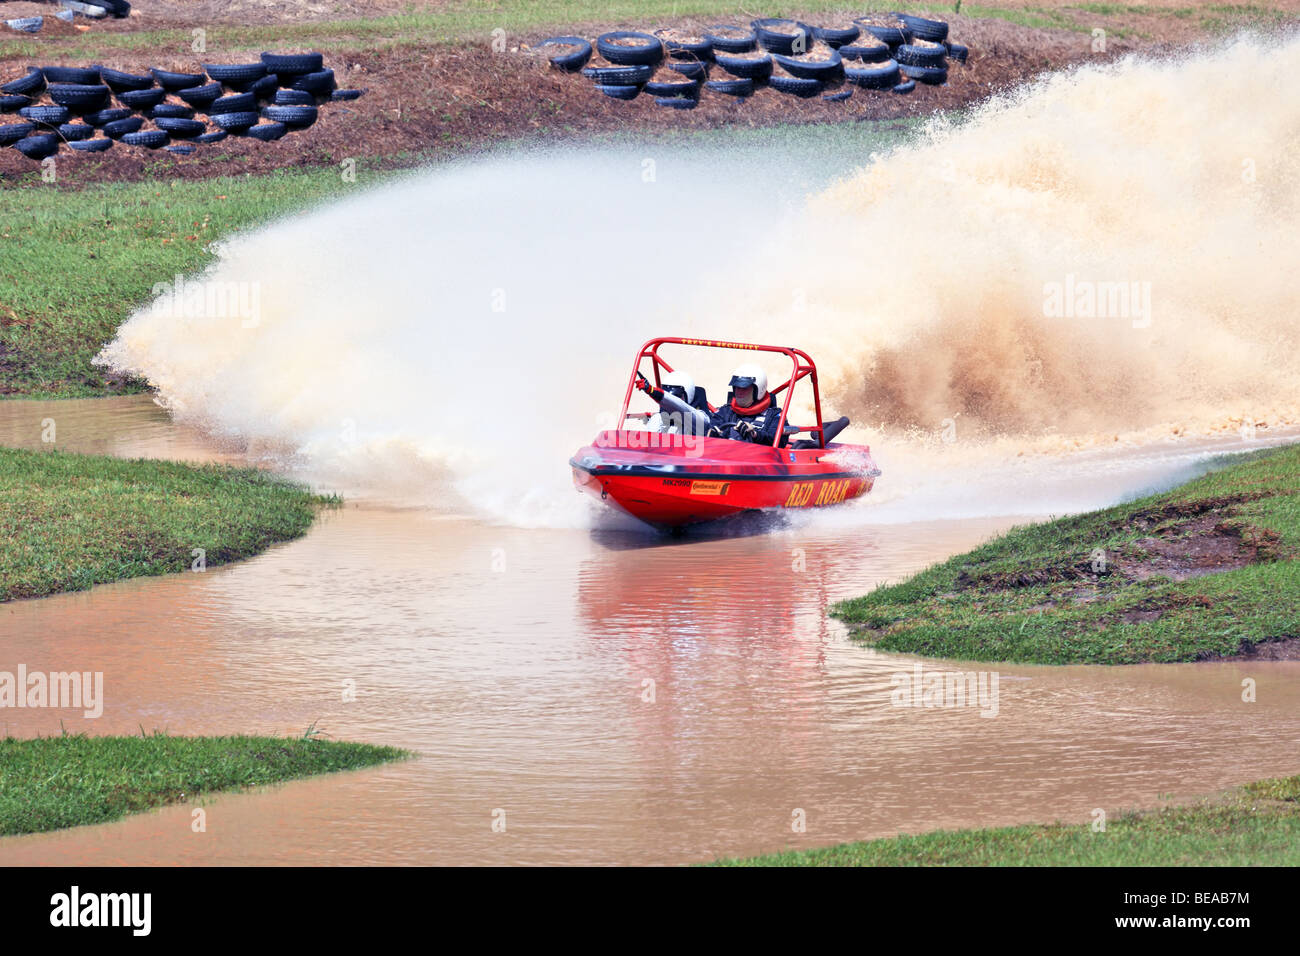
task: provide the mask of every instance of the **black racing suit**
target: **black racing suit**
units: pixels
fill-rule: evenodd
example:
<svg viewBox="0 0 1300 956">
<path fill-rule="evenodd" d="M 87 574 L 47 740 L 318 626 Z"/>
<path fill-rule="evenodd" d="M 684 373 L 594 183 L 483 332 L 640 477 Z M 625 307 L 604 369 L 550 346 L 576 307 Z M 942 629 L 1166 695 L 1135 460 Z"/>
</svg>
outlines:
<svg viewBox="0 0 1300 956">
<path fill-rule="evenodd" d="M 771 402 L 765 410 L 753 415 L 740 415 L 729 402 L 720 407 L 711 417 L 709 434 L 729 439 L 772 445 L 776 435 L 781 415 L 781 409 L 775 402 Z"/>
</svg>

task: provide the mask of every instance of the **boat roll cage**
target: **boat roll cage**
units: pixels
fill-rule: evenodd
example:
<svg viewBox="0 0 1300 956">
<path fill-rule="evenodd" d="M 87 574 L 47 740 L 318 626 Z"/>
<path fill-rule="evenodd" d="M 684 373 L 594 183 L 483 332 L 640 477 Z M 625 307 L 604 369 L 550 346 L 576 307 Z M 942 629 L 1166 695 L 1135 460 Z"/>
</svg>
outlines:
<svg viewBox="0 0 1300 956">
<path fill-rule="evenodd" d="M 658 354 L 662 345 L 674 345 L 778 353 L 791 360 L 793 369 L 789 379 L 777 386 L 767 389 L 774 398 L 785 391 L 779 424 L 772 446 L 779 446 L 783 439 L 788 437 L 786 424 L 795 384 L 806 377 L 812 384 L 816 426 L 793 426 L 792 434 L 807 432 L 815 436 L 817 448 L 826 448 L 825 429 L 822 417 L 816 367 L 810 356 L 802 350 L 791 347 L 753 344 L 719 340 L 670 337 L 661 337 L 646 341 L 637 354 L 625 393 L 620 422 L 626 423 L 632 395 L 644 360 L 650 358 L 655 388 L 661 388 L 661 373 L 673 373 L 673 367 Z"/>
</svg>

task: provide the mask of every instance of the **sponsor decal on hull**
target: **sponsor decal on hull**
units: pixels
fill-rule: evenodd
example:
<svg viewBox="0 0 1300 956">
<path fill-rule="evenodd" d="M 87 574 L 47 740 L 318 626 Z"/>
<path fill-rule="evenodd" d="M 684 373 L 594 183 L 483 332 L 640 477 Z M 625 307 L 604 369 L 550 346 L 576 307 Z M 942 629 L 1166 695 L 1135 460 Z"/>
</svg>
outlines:
<svg viewBox="0 0 1300 956">
<path fill-rule="evenodd" d="M 854 479 L 848 479 L 800 482 L 795 483 L 785 504 L 786 507 L 820 506 L 839 503 L 854 495 Z"/>
</svg>

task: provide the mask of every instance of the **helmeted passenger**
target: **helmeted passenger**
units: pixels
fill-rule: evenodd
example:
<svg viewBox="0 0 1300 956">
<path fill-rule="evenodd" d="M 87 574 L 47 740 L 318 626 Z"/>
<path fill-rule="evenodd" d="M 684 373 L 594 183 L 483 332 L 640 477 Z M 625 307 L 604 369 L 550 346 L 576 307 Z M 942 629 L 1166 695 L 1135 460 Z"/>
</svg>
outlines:
<svg viewBox="0 0 1300 956">
<path fill-rule="evenodd" d="M 729 383 L 731 390 L 728 402 L 720 407 L 712 416 L 709 434 L 725 438 L 773 445 L 782 412 L 767 389 L 767 375 L 760 365 L 746 363 L 736 368 Z"/>
<path fill-rule="evenodd" d="M 660 411 L 648 417 L 649 430 L 667 434 L 703 434 L 708 425 L 711 410 L 703 388 L 698 388 L 689 374 L 678 370 L 662 375 L 660 388 L 655 388 L 643 374 L 637 373 L 637 387 L 660 405 Z"/>
</svg>

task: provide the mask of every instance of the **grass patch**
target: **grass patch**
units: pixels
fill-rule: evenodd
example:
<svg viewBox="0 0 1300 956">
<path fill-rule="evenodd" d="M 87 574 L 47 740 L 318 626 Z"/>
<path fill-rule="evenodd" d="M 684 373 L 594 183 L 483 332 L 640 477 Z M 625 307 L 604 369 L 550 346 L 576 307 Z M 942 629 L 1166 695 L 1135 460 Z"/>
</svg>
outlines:
<svg viewBox="0 0 1300 956">
<path fill-rule="evenodd" d="M 1295 445 L 1217 461 L 1213 471 L 1174 490 L 1098 511 L 1015 529 L 977 549 L 934 566 L 901 583 L 835 605 L 831 613 L 849 624 L 855 636 L 882 650 L 966 660 L 1058 664 L 1196 660 L 1248 652 L 1260 644 L 1300 635 L 1300 446 Z"/>
<path fill-rule="evenodd" d="M 26 834 L 114 821 L 127 815 L 220 792 L 260 786 L 331 772 L 356 769 L 411 756 L 398 748 L 317 739 L 309 733 L 301 739 L 238 736 L 224 737 L 176 737 L 159 734 L 136 737 L 65 735 L 30 739 L 0 738 L 0 835 Z"/>
<path fill-rule="evenodd" d="M 755 16 L 812 16 L 829 13 L 861 15 L 866 9 L 844 4 L 843 0 L 802 0 L 794 9 L 741 11 L 731 0 L 544 0 L 525 2 L 518 0 L 464 0 L 428 8 L 368 18 L 245 25 L 226 23 L 206 25 L 208 47 L 227 53 L 308 47 L 324 51 L 335 49 L 359 50 L 411 46 L 448 45 L 468 40 L 484 42 L 495 29 L 504 29 L 510 43 L 548 28 L 556 32 L 589 25 L 602 28 L 654 26 L 676 18 L 706 18 L 723 22 L 746 23 Z M 42 58 L 54 54 L 67 58 L 96 58 L 118 52 L 151 49 L 188 50 L 193 38 L 188 27 L 106 33 L 89 32 L 72 36 L 35 39 L 7 38 L 0 40 L 0 58 Z M 959 14 L 974 18 L 997 18 L 1027 26 L 1084 29 L 1056 9 L 962 5 Z M 955 3 L 898 3 L 880 8 L 934 16 L 945 20 L 955 12 Z"/>
<path fill-rule="evenodd" d="M 109 581 L 189 570 L 195 560 L 193 549 L 203 549 L 208 567 L 248 557 L 276 543 L 305 534 L 319 507 L 337 502 L 261 471 L 212 465 L 196 466 L 172 462 L 0 449 L 0 602 L 88 588 Z"/>
<path fill-rule="evenodd" d="M 745 859 L 718 860 L 714 865 L 731 866 L 1294 866 L 1300 864 L 1300 776 L 1258 782 L 1194 804 L 1125 814 L 1107 821 L 1105 832 L 1093 832 L 1090 824 L 1051 824 L 954 831 L 942 831 L 845 844 L 823 849 L 784 852 Z"/>
<path fill-rule="evenodd" d="M 212 243 L 233 233 L 262 224 L 358 186 L 342 182 L 337 170 L 327 168 L 254 177 L 220 177 L 209 180 L 110 184 L 64 191 L 44 184 L 0 191 L 0 340 L 0 393 L 73 398 L 104 393 L 105 372 L 90 362 L 132 309 L 148 300 L 154 284 L 200 269 L 213 259 Z M 116 391 L 140 390 L 143 385 L 127 383 Z"/>
</svg>

